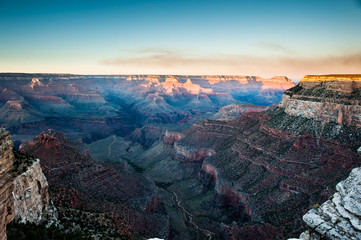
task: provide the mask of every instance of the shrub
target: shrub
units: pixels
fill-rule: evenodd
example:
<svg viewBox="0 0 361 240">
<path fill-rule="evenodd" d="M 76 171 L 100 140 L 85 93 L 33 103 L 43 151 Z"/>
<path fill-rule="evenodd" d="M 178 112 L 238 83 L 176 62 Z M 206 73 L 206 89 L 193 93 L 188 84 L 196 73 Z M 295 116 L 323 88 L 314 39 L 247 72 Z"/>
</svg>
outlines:
<svg viewBox="0 0 361 240">
<path fill-rule="evenodd" d="M 313 208 L 314 209 L 318 209 L 320 206 L 318 203 L 314 205 Z"/>
</svg>

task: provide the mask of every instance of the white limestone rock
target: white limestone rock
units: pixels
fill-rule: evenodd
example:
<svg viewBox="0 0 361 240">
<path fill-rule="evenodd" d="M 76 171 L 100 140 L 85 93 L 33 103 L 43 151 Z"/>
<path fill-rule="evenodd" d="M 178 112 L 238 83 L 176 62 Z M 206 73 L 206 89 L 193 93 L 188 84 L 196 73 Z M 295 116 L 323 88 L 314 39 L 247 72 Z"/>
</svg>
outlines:
<svg viewBox="0 0 361 240">
<path fill-rule="evenodd" d="M 333 195 L 332 200 L 329 200 L 324 203 L 318 208 L 312 209 L 303 216 L 303 220 L 310 229 L 300 235 L 299 239 L 305 240 L 332 239 L 345 240 L 352 239 L 356 240 L 361 238 L 361 168 L 354 168 L 347 179 L 337 184 L 336 188 L 337 192 Z"/>
<path fill-rule="evenodd" d="M 39 224 L 45 217 L 51 219 L 52 222 L 57 222 L 56 213 L 56 209 L 50 203 L 50 199 L 48 191 L 48 184 L 45 176 L 42 171 L 39 159 L 37 159 L 32 165 L 28 167 L 27 171 L 21 174 L 14 179 L 14 185 L 15 187 L 13 193 L 14 200 L 15 218 L 19 221 L 24 223 L 29 222 Z"/>
</svg>

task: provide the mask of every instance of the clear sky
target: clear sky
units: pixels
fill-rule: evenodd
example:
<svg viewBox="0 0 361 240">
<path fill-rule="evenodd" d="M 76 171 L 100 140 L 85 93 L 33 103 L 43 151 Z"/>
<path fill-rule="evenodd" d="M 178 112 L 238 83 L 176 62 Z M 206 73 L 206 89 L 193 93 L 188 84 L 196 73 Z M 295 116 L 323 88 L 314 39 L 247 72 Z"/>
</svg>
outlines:
<svg viewBox="0 0 361 240">
<path fill-rule="evenodd" d="M 86 0 L 41 0 L 0 0 L 0 72 L 41 72 L 95 74 L 197 74 L 258 75 L 262 76 L 283 75 L 298 79 L 307 74 L 344 73 L 361 73 L 361 0 L 250 0 L 246 1 L 238 0 L 117 0 L 90 1 Z"/>
</svg>

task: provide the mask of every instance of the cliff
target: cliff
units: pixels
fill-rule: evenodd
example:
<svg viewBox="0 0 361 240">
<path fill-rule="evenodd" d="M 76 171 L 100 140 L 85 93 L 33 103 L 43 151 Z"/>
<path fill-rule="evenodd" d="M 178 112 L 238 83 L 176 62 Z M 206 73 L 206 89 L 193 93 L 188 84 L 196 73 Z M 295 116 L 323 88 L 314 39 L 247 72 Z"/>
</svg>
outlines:
<svg viewBox="0 0 361 240">
<path fill-rule="evenodd" d="M 300 116 L 326 122 L 335 122 L 340 124 L 344 124 L 361 127 L 361 75 L 327 75 L 325 76 L 307 76 L 303 78 L 297 86 L 286 91 L 279 106 L 288 114 L 292 116 Z"/>
<path fill-rule="evenodd" d="M 0 129 L 0 137 L 1 171 L 0 180 L 1 184 L 0 193 L 1 206 L 0 213 L 0 239 L 6 239 L 6 225 L 14 219 L 22 222 L 39 223 L 45 219 L 49 220 L 56 221 L 54 210 L 49 203 L 48 184 L 40 166 L 40 162 L 28 156 L 23 155 L 19 153 L 14 154 L 12 148 L 13 144 L 9 133 L 3 129 Z"/>
<path fill-rule="evenodd" d="M 333 76 L 312 77 L 313 81 L 303 81 L 298 85 L 286 91 L 279 106 L 263 112 L 255 112 L 243 113 L 239 119 L 227 122 L 210 120 L 201 121 L 181 133 L 185 136 L 174 143 L 175 149 L 193 149 L 191 150 L 213 149 L 214 153 L 202 159 L 194 158 L 203 162 L 198 178 L 205 188 L 213 188 L 218 196 L 214 198 L 215 205 L 231 210 L 239 217 L 235 219 L 222 213 L 222 225 L 217 231 L 217 236 L 223 239 L 284 239 L 302 231 L 302 215 L 311 207 L 321 200 L 325 200 L 331 195 L 336 184 L 361 162 L 357 150 L 361 144 L 361 129 L 358 122 L 360 115 L 359 104 L 361 97 L 357 78 L 345 79 L 341 83 L 354 87 L 352 91 L 337 90 L 338 82 L 333 81 Z M 202 214 L 214 219 L 220 218 L 215 209 L 210 207 L 202 209 Z M 323 107 L 315 111 L 314 107 L 321 103 Z M 342 117 L 335 117 L 337 110 Z M 327 96 L 335 95 L 334 101 Z M 184 204 L 192 204 L 185 200 Z"/>
<path fill-rule="evenodd" d="M 52 210 L 50 204 L 50 199 L 48 191 L 48 184 L 46 179 L 41 169 L 40 162 L 37 158 L 27 169 L 25 172 L 19 175 L 14 179 L 14 183 L 15 187 L 13 192 L 15 213 L 15 220 L 22 222 L 41 223 L 44 218 L 44 213 L 51 214 Z"/>
<path fill-rule="evenodd" d="M 162 210 L 162 206 L 156 186 L 148 177 L 142 174 L 132 174 L 121 164 L 113 166 L 96 162 L 88 155 L 82 153 L 79 143 L 68 139 L 61 133 L 51 130 L 40 133 L 37 137 L 21 147 L 20 151 L 35 156 L 40 159 L 44 173 L 48 180 L 50 193 L 55 205 L 61 209 L 59 215 L 74 215 L 70 212 L 77 212 L 94 212 L 98 212 L 106 216 L 111 215 L 114 222 L 109 227 L 106 219 L 95 224 L 101 228 L 107 228 L 109 231 L 117 232 L 121 235 L 126 236 L 130 235 L 132 239 L 138 239 L 137 235 L 148 236 L 157 236 L 165 238 L 168 233 L 169 223 L 166 215 Z M 88 219 L 84 224 L 89 225 Z M 102 229 L 95 230 L 101 233 Z M 78 222 L 74 222 L 75 227 Z"/>
<path fill-rule="evenodd" d="M 115 134 L 124 137 L 128 135 L 135 129 L 151 123 L 174 124 L 192 124 L 208 117 L 215 113 L 222 107 L 232 104 L 252 104 L 268 106 L 279 102 L 284 91 L 295 84 L 286 77 L 263 78 L 254 76 L 203 76 L 165 75 L 158 76 L 152 75 L 123 75 L 103 76 L 59 74 L 12 74 L 0 73 L 0 126 L 7 128 L 11 133 L 21 139 L 36 135 L 48 129 L 57 129 L 73 139 L 82 139 L 86 144 Z"/>
<path fill-rule="evenodd" d="M 15 216 L 14 205 L 14 201 L 12 195 L 14 188 L 12 171 L 12 167 L 14 160 L 14 156 L 12 150 L 13 144 L 10 136 L 8 132 L 3 129 L 0 129 L 0 167 L 1 165 L 0 172 L 0 207 L 1 205 L 0 212 L 0 240 L 6 239 L 6 226 Z"/>
</svg>

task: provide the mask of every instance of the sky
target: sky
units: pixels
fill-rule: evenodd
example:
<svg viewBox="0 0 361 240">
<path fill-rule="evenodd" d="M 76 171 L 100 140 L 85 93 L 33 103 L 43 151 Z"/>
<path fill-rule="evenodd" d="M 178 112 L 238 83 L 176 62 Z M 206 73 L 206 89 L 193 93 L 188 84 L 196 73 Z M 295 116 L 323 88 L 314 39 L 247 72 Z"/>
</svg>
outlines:
<svg viewBox="0 0 361 240">
<path fill-rule="evenodd" d="M 195 75 L 205 74 L 274 76 L 284 75 L 297 80 L 308 74 L 361 73 L 361 0 L 246 0 L 198 0 L 104 0 L 100 1 L 72 0 L 35 1 L 21 0 L 0 0 L 0 72 L 32 72 L 55 73 L 96 74 L 172 74 Z"/>
</svg>

